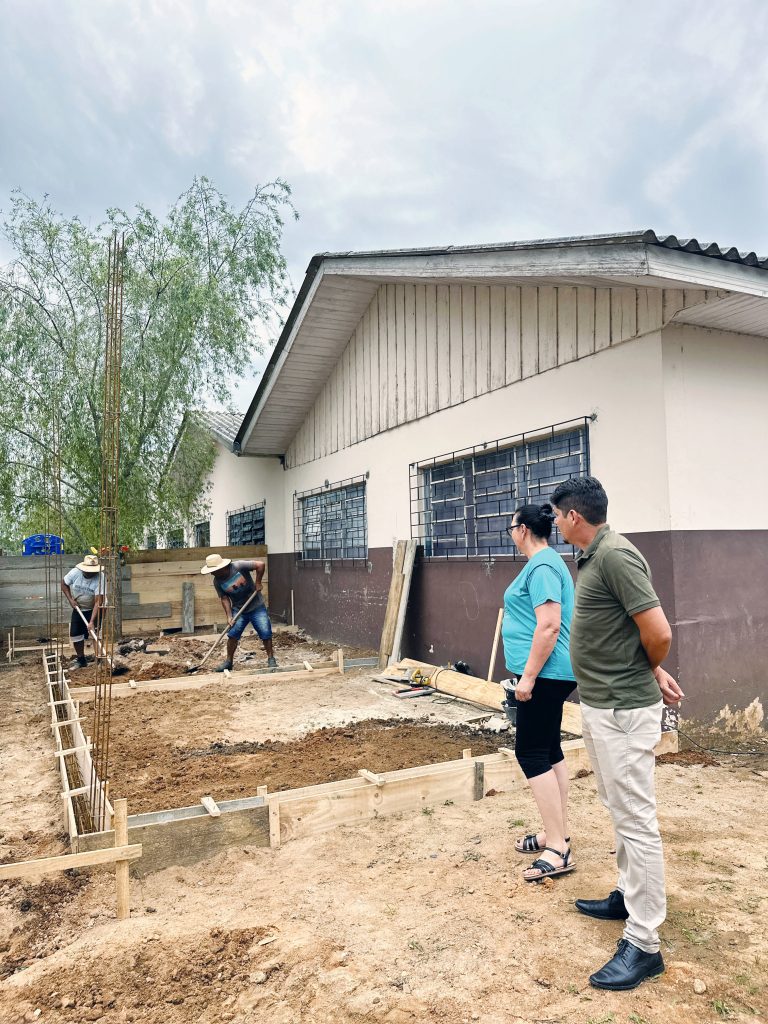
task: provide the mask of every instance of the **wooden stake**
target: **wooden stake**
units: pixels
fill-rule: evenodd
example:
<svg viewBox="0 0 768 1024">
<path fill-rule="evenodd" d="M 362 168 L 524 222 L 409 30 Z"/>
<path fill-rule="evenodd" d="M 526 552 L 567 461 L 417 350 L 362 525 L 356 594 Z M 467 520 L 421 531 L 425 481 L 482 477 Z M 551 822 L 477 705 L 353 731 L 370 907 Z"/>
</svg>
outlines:
<svg viewBox="0 0 768 1024">
<path fill-rule="evenodd" d="M 337 660 L 340 674 L 344 674 L 344 656 L 343 649 L 339 648 L 337 652 Z"/>
<path fill-rule="evenodd" d="M 268 787 L 265 785 L 261 786 L 257 786 L 256 795 L 265 799 L 267 798 Z"/>
<path fill-rule="evenodd" d="M 117 920 L 127 920 L 130 916 L 129 869 L 128 859 L 116 861 L 116 882 Z M 128 846 L 127 800 L 123 798 L 114 801 L 114 826 L 115 848 Z"/>
<path fill-rule="evenodd" d="M 465 759 L 471 759 L 472 755 L 471 748 L 464 748 L 462 751 L 462 758 Z"/>
<path fill-rule="evenodd" d="M 504 609 L 500 608 L 498 615 L 495 632 L 487 678 L 487 681 L 491 682 L 495 665 L 499 640 L 504 613 Z"/>
<path fill-rule="evenodd" d="M 290 596 L 291 604 L 291 626 L 295 625 L 294 601 L 294 593 L 293 588 L 290 593 L 291 597 Z"/>
<path fill-rule="evenodd" d="M 275 795 L 268 799 L 270 847 L 275 849 L 280 847 L 280 809 L 278 799 Z"/>
</svg>

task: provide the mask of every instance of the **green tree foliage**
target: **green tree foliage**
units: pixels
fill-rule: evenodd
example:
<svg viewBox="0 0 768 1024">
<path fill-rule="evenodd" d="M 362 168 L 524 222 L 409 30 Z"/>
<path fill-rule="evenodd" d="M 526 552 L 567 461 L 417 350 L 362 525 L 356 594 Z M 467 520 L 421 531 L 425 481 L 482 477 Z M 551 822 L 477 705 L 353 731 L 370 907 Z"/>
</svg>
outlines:
<svg viewBox="0 0 768 1024">
<path fill-rule="evenodd" d="M 224 380 L 246 370 L 261 346 L 257 336 L 270 328 L 287 298 L 285 262 L 280 250 L 284 213 L 294 214 L 288 186 L 280 180 L 257 188 L 241 211 L 234 210 L 209 180 L 200 177 L 161 219 L 141 205 L 132 216 L 120 209 L 109 210 L 105 222 L 94 229 L 58 214 L 46 199 L 39 203 L 15 191 L 3 228 L 15 257 L 0 273 L 0 536 L 6 547 L 17 549 L 21 537 L 56 525 L 51 509 L 60 490 L 64 538 L 70 549 L 84 549 L 98 543 L 108 239 L 115 230 L 125 237 L 123 354 L 121 378 L 120 531 L 123 543 L 139 544 L 146 527 L 162 531 L 200 515 L 205 507 L 204 483 L 216 453 L 210 436 L 186 413 L 205 405 L 229 403 Z"/>
</svg>

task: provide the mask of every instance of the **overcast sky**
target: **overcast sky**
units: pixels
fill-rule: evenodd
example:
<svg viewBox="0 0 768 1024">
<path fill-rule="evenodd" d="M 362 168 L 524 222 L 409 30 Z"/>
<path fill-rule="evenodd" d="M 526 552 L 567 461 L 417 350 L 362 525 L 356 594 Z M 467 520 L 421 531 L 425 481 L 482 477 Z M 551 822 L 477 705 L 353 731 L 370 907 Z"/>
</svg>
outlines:
<svg viewBox="0 0 768 1024">
<path fill-rule="evenodd" d="M 237 206 L 244 202 L 255 183 L 281 176 L 291 184 L 301 220 L 285 230 L 284 249 L 297 290 L 313 252 L 498 241 L 646 228 L 768 252 L 768 1 L 762 0 L 217 0 L 0 0 L 0 208 L 15 185 L 36 198 L 47 192 L 59 210 L 97 223 L 108 206 L 143 202 L 159 213 L 199 174 L 209 175 Z M 236 392 L 241 409 L 253 395 L 250 381 Z"/>
</svg>

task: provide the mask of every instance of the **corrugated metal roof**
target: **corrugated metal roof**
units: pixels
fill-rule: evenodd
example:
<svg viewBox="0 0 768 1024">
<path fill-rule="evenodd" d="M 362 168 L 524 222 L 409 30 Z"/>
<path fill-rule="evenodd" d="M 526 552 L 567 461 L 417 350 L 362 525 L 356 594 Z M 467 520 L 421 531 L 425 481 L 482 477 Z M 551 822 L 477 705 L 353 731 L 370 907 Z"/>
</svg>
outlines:
<svg viewBox="0 0 768 1024">
<path fill-rule="evenodd" d="M 230 446 L 233 444 L 243 420 L 243 413 L 231 413 L 223 411 L 195 410 L 193 416 L 214 434 Z"/>
<path fill-rule="evenodd" d="M 319 253 L 314 257 L 312 262 L 338 258 L 403 256 L 408 255 L 436 255 L 441 254 L 487 252 L 589 245 L 643 243 L 741 264 L 768 269 L 768 256 L 757 256 L 754 251 L 741 251 L 733 247 L 725 247 L 713 242 L 699 242 L 696 238 L 680 239 L 673 234 L 663 235 L 649 228 L 641 231 L 538 239 L 497 243 L 375 250 Z"/>
</svg>

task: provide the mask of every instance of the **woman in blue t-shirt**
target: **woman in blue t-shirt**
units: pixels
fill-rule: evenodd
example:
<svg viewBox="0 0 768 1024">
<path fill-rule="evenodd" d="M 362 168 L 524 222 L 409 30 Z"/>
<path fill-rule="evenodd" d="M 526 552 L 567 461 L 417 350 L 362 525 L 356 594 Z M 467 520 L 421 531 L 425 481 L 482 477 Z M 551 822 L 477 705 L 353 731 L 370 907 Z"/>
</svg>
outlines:
<svg viewBox="0 0 768 1024">
<path fill-rule="evenodd" d="M 548 545 L 553 523 L 552 506 L 524 505 L 515 512 L 508 532 L 517 548 L 527 559 L 527 564 L 505 592 L 502 634 L 507 668 L 517 680 L 515 691 L 517 705 L 515 754 L 534 795 L 543 823 L 542 831 L 518 839 L 514 846 L 519 853 L 542 854 L 523 874 L 524 880 L 533 881 L 545 876 L 563 874 L 574 869 L 569 843 L 567 815 L 568 774 L 560 741 L 563 704 L 576 685 L 569 654 L 569 636 L 574 600 L 573 582 L 561 556 Z"/>
</svg>

